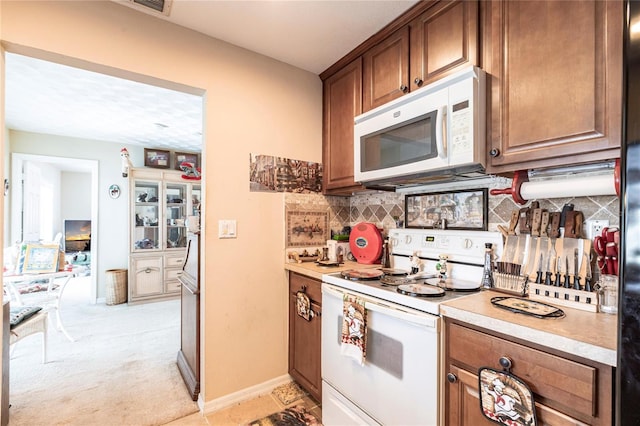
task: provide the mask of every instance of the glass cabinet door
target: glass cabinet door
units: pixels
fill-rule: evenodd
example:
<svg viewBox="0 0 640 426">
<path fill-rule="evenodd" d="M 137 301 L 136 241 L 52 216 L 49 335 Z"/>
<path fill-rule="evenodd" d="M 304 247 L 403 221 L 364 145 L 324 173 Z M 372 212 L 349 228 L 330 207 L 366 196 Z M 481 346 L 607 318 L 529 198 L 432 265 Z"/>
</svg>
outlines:
<svg viewBox="0 0 640 426">
<path fill-rule="evenodd" d="M 165 188 L 166 204 L 165 224 L 166 228 L 165 236 L 165 249 L 183 248 L 186 247 L 187 238 L 187 230 L 186 223 L 188 199 L 187 198 L 187 184 L 177 183 L 167 183 Z"/>
<path fill-rule="evenodd" d="M 160 203 L 159 196 L 159 182 L 154 182 L 136 181 L 134 186 L 135 194 L 135 227 L 134 225 L 133 251 L 151 250 L 160 248 L 159 242 L 160 238 L 159 233 L 160 229 L 159 224 Z"/>
<path fill-rule="evenodd" d="M 201 196 L 201 185 L 197 185 L 193 184 L 191 192 L 192 193 L 191 200 L 191 216 L 200 216 L 200 205 L 202 197 Z"/>
</svg>

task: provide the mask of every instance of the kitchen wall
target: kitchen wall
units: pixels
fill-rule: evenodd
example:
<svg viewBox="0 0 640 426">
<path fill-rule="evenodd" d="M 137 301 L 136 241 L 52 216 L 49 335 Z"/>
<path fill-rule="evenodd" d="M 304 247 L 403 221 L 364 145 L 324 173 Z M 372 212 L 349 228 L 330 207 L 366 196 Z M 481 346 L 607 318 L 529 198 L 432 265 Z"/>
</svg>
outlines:
<svg viewBox="0 0 640 426">
<path fill-rule="evenodd" d="M 286 194 L 286 209 L 328 210 L 330 214 L 330 226 L 332 231 L 339 231 L 345 225 L 353 225 L 359 222 L 373 222 L 386 231 L 396 227 L 396 218 L 404 219 L 405 206 L 405 195 L 401 193 L 381 192 L 371 191 L 347 197 L 312 195 Z M 573 197 L 546 199 L 537 200 L 542 208 L 552 211 L 561 211 L 564 204 L 570 203 L 574 205 L 574 210 L 582 211 L 586 220 L 591 219 L 609 220 L 611 226 L 619 226 L 619 198 L 615 196 L 594 196 L 592 197 Z M 513 210 L 523 207 L 513 201 L 511 196 L 503 195 L 489 196 L 488 205 L 489 214 L 488 221 L 488 230 L 497 232 L 497 226 L 502 225 L 507 227 Z M 511 179 L 504 179 L 487 188 L 501 188 L 505 186 L 510 187 Z M 423 192 L 428 193 L 426 188 Z"/>
<path fill-rule="evenodd" d="M 202 213 L 204 247 L 201 272 L 204 304 L 202 316 L 203 349 L 202 398 L 205 412 L 264 388 L 274 381 L 287 379 L 287 276 L 282 264 L 284 225 L 283 194 L 249 192 L 249 156 L 254 153 L 321 162 L 322 132 L 322 85 L 318 76 L 283 63 L 155 18 L 110 1 L 49 1 L 1 1 L 0 38 L 3 48 L 13 52 L 186 92 L 204 97 L 203 150 L 202 154 L 204 203 Z M 236 219 L 238 226 L 236 239 L 218 239 L 218 220 Z M 4 114 L 0 110 L 0 122 L 4 122 Z"/>
</svg>

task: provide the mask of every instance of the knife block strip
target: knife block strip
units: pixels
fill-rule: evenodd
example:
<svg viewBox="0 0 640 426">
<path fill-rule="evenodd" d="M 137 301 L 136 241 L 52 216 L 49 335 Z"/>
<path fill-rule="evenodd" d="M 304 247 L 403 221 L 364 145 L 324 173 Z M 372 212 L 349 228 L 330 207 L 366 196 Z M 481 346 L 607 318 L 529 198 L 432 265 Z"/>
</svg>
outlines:
<svg viewBox="0 0 640 426">
<path fill-rule="evenodd" d="M 540 284 L 530 283 L 529 294 L 529 299 L 541 301 L 554 305 L 559 305 L 591 312 L 598 312 L 598 293 L 546 285 Z"/>
<path fill-rule="evenodd" d="M 509 274 L 495 272 L 493 273 L 494 283 L 493 290 L 520 296 L 526 296 L 527 291 L 528 276 Z"/>
</svg>

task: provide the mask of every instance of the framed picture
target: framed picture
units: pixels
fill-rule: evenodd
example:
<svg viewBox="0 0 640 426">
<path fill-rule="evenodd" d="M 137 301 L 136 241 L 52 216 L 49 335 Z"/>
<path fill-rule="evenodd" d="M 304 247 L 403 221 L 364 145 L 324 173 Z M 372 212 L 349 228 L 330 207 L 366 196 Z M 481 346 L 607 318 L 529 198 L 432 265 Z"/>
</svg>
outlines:
<svg viewBox="0 0 640 426">
<path fill-rule="evenodd" d="M 405 227 L 410 228 L 438 228 L 472 230 L 487 230 L 488 214 L 488 190 L 484 189 L 418 194 L 405 195 Z"/>
<path fill-rule="evenodd" d="M 199 157 L 197 153 L 174 152 L 174 169 L 181 170 L 180 165 L 183 162 L 189 162 L 193 163 L 195 167 L 199 167 L 198 161 Z"/>
<path fill-rule="evenodd" d="M 287 232 L 286 241 L 286 247 L 294 247 L 323 246 L 330 237 L 329 220 L 329 213 L 326 211 L 300 211 L 288 210 L 286 213 L 286 228 Z"/>
<path fill-rule="evenodd" d="M 170 168 L 170 151 L 144 148 L 144 164 L 146 167 L 161 168 Z"/>
<path fill-rule="evenodd" d="M 59 252 L 60 248 L 59 245 L 49 245 L 27 244 L 25 251 L 25 256 L 23 270 L 23 274 L 36 273 L 52 273 L 58 271 Z"/>
</svg>

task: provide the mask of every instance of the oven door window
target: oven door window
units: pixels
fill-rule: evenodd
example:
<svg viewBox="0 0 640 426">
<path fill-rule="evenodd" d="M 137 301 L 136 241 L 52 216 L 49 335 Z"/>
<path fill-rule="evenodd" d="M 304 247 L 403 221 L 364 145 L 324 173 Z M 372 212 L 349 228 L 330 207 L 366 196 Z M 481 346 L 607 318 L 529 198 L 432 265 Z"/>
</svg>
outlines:
<svg viewBox="0 0 640 426">
<path fill-rule="evenodd" d="M 360 141 L 361 163 L 361 172 L 378 170 L 405 165 L 438 157 L 436 133 L 437 110 L 426 114 L 400 124 L 366 136 L 362 137 Z"/>
</svg>

